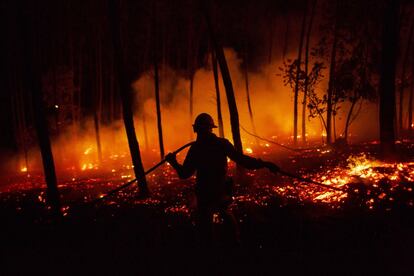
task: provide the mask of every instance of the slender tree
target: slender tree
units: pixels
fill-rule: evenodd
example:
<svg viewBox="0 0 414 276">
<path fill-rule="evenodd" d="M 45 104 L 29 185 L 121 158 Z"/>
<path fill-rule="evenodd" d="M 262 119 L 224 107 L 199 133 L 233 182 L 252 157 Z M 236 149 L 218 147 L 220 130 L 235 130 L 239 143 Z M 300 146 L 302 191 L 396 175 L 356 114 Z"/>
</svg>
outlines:
<svg viewBox="0 0 414 276">
<path fill-rule="evenodd" d="M 95 94 L 93 106 L 94 106 L 94 125 L 97 151 L 99 163 L 102 163 L 102 151 L 100 131 L 100 127 L 101 115 L 103 91 L 102 90 L 102 66 L 101 43 L 100 38 L 98 33 L 97 41 L 95 65 L 96 72 L 95 73 Z"/>
<path fill-rule="evenodd" d="M 409 55 L 411 47 L 413 36 L 414 25 L 414 21 L 412 21 L 410 27 L 409 33 L 408 35 L 408 39 L 403 60 L 403 64 L 401 74 L 401 82 L 399 92 L 399 106 L 398 127 L 400 135 L 403 130 L 404 126 L 403 125 L 403 120 L 404 98 L 404 90 L 406 86 L 406 72 L 408 64 L 409 59 Z"/>
<path fill-rule="evenodd" d="M 133 117 L 132 106 L 132 98 L 130 85 L 125 73 L 124 56 L 121 40 L 121 36 L 120 29 L 121 25 L 120 8 L 119 0 L 109 0 L 109 14 L 114 54 L 115 72 L 117 76 L 122 104 L 123 118 L 126 132 L 135 175 L 138 181 L 138 184 L 140 188 L 140 192 L 144 195 L 148 194 L 148 189 L 141 157 L 140 152 L 139 144 L 136 136 Z"/>
<path fill-rule="evenodd" d="M 310 40 L 313 24 L 317 2 L 317 0 L 313 0 L 311 12 L 310 16 L 310 20 L 308 26 L 306 35 L 305 50 L 305 65 L 304 63 L 305 71 L 305 79 L 303 95 L 302 106 L 302 142 L 306 144 L 306 115 L 307 103 L 308 91 L 309 81 L 308 77 L 309 71 L 309 58 Z"/>
<path fill-rule="evenodd" d="M 142 120 L 144 136 L 145 149 L 148 151 L 149 149 L 149 143 L 147 127 L 145 112 L 145 110 L 143 110 L 142 113 Z"/>
<path fill-rule="evenodd" d="M 399 0 L 387 0 L 384 15 L 384 22 L 382 38 L 381 71 L 379 90 L 380 99 L 379 108 L 380 140 L 381 150 L 385 157 L 392 156 L 395 152 L 395 86 L 396 66 L 398 43 L 398 32 L 399 10 Z"/>
<path fill-rule="evenodd" d="M 327 144 L 332 144 L 332 126 L 333 102 L 335 82 L 335 76 L 336 60 L 338 40 L 338 30 L 339 32 L 338 23 L 338 18 L 339 6 L 337 2 L 341 0 L 335 0 L 335 15 L 333 31 L 333 40 L 330 57 L 330 67 L 328 87 L 327 96 L 326 120 L 326 140 Z"/>
<path fill-rule="evenodd" d="M 156 1 L 154 1 L 153 13 L 153 52 L 152 52 L 154 72 L 154 79 L 155 97 L 156 103 L 157 125 L 158 133 L 160 152 L 160 156 L 163 160 L 165 153 L 164 149 L 163 136 L 162 124 L 161 111 L 160 95 L 159 86 L 159 78 L 158 57 L 157 53 L 158 49 L 157 44 L 158 46 L 157 29 L 157 24 L 156 5 Z"/>
<path fill-rule="evenodd" d="M 221 108 L 221 101 L 219 83 L 218 73 L 217 62 L 214 51 L 212 51 L 212 63 L 214 79 L 216 95 L 216 100 L 217 112 L 218 122 L 219 136 L 223 138 L 224 138 L 224 132 L 222 115 Z"/>
<path fill-rule="evenodd" d="M 413 118 L 414 92 L 414 82 L 412 82 L 409 96 L 408 109 L 408 126 L 410 138 L 412 136 L 414 127 L 413 122 Z M 412 55 L 411 73 L 414 75 L 414 55 Z"/>
<path fill-rule="evenodd" d="M 410 95 L 409 93 L 408 111 L 408 123 L 409 133 L 411 137 L 413 133 L 413 114 L 414 88 L 414 81 L 411 86 Z M 414 74 L 414 57 L 413 55 L 412 64 L 412 74 Z"/>
<path fill-rule="evenodd" d="M 192 124 L 194 117 L 194 81 L 195 73 L 197 65 L 197 60 L 198 36 L 196 33 L 193 15 L 191 12 L 189 16 L 188 43 L 187 64 L 188 68 L 189 84 L 189 109 L 190 121 Z M 191 131 L 191 137 L 193 137 L 193 131 Z"/>
<path fill-rule="evenodd" d="M 203 1 L 204 6 L 202 9 L 205 16 L 210 37 L 217 58 L 226 92 L 227 100 L 229 108 L 231 128 L 233 139 L 234 145 L 237 151 L 241 153 L 243 152 L 242 143 L 240 134 L 239 121 L 237 106 L 235 98 L 233 86 L 230 74 L 224 52 L 223 48 L 220 41 L 216 38 L 214 27 L 212 24 L 209 12 L 208 12 L 206 3 Z"/>
<path fill-rule="evenodd" d="M 52 209 L 54 214 L 58 216 L 61 214 L 61 208 L 60 197 L 57 185 L 57 180 L 52 150 L 43 100 L 41 78 L 41 61 L 40 36 L 40 31 L 38 23 L 39 19 L 35 6 L 29 3 L 26 8 L 27 10 L 24 16 L 23 33 L 24 43 L 23 43 L 26 65 L 24 66 L 25 70 L 25 77 L 27 86 L 27 90 L 31 92 L 31 97 L 32 101 L 34 122 L 37 138 L 41 154 L 44 174 L 47 187 L 47 200 Z"/>
<path fill-rule="evenodd" d="M 290 18 L 287 14 L 289 13 L 285 12 L 285 28 L 284 41 L 282 55 L 282 59 L 285 60 L 288 50 L 289 46 L 289 42 L 290 26 Z"/>
<path fill-rule="evenodd" d="M 297 144 L 298 128 L 298 105 L 299 87 L 300 75 L 301 71 L 302 53 L 306 25 L 307 9 L 307 0 L 305 3 L 305 7 L 302 20 L 301 31 L 299 40 L 298 55 L 296 62 L 297 62 L 296 77 L 295 85 L 294 90 L 294 106 L 293 131 L 293 140 L 295 145 Z"/>
</svg>

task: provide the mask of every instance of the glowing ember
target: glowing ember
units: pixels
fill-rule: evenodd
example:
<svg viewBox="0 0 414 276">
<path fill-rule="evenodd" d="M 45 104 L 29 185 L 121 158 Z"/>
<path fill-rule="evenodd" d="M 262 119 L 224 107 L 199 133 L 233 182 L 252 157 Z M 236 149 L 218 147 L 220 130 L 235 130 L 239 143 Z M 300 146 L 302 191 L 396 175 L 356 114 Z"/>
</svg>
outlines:
<svg viewBox="0 0 414 276">
<path fill-rule="evenodd" d="M 243 183 L 235 181 L 234 205 L 253 204 L 262 207 L 266 207 L 278 198 L 281 206 L 285 204 L 313 204 L 327 207 L 331 210 L 341 209 L 353 204 L 371 210 L 385 209 L 390 210 L 403 200 L 405 206 L 413 206 L 414 174 L 414 162 L 387 163 L 376 160 L 367 153 L 348 156 L 333 156 L 331 150 L 323 149 L 315 149 L 307 151 L 299 157 L 289 158 L 288 166 L 280 162 L 281 167 L 293 166 L 285 169 L 298 175 L 326 185 L 342 189 L 344 191 L 335 191 L 289 178 L 275 176 L 266 170 L 246 171 L 244 176 L 248 182 L 252 183 L 247 190 L 238 186 L 245 187 Z M 134 177 L 130 162 L 125 153 L 108 155 L 98 167 L 93 153 L 93 147 L 89 147 L 80 152 L 82 159 L 79 166 L 68 167 L 67 176 L 65 181 L 60 180 L 59 187 L 63 194 L 62 201 L 68 205 L 75 204 L 79 201 L 89 202 L 97 198 L 102 198 L 110 191 L 120 186 Z M 163 209 L 167 214 L 175 213 L 181 215 L 190 216 L 195 204 L 191 203 L 190 196 L 194 194 L 194 176 L 188 180 L 179 180 L 174 170 L 167 164 L 146 176 L 151 190 L 151 198 L 143 200 L 136 198 L 137 185 L 133 185 L 101 203 L 114 208 L 121 208 L 127 204 L 145 205 Z M 7 188 L 8 191 L 19 191 L 22 198 L 27 191 L 40 188 L 41 192 L 35 192 L 35 201 L 45 206 L 46 200 L 45 188 L 42 175 L 33 172 L 32 178 L 28 178 L 20 174 L 21 182 Z M 262 153 L 264 148 L 272 154 L 269 144 L 260 144 L 260 147 L 250 143 L 245 149 L 246 154 L 257 153 Z M 233 162 L 229 160 L 229 175 L 235 175 L 235 167 Z M 146 169 L 157 162 L 147 161 Z M 316 165 L 315 161 L 323 160 L 323 165 Z M 28 171 L 26 167 L 21 167 L 20 172 Z M 256 157 L 266 158 L 264 153 Z M 71 213 L 65 209 L 62 213 Z M 302 168 L 295 171 L 295 167 Z M 401 197 L 401 190 L 405 193 Z"/>
</svg>

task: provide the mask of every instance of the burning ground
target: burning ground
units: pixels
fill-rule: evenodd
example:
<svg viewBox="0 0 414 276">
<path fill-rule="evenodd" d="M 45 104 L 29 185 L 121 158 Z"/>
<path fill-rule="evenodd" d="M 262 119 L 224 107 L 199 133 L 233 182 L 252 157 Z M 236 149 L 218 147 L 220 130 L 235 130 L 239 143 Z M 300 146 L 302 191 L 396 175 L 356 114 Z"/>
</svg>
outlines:
<svg viewBox="0 0 414 276">
<path fill-rule="evenodd" d="M 242 248 L 260 252 L 242 256 L 251 261 L 250 256 L 271 251 L 278 256 L 282 252 L 291 258 L 303 258 L 304 263 L 315 261 L 329 252 L 345 261 L 351 252 L 357 263 L 374 262 L 378 258 L 396 258 L 393 254 L 399 255 L 402 245 L 404 255 L 409 251 L 403 243 L 412 244 L 413 210 L 414 162 L 411 158 L 413 149 L 412 143 L 406 142 L 397 144 L 403 154 L 402 162 L 380 162 L 376 155 L 377 146 L 375 142 L 353 146 L 345 151 L 322 148 L 310 149 L 295 153 L 279 152 L 269 144 L 248 148 L 251 154 L 275 161 L 285 170 L 344 191 L 335 191 L 280 175 L 276 176 L 265 170 L 247 171 L 243 177 L 236 176 L 234 166 L 230 162 L 230 171 L 236 181 L 233 208 L 241 227 Z M 128 157 L 120 155 L 117 160 L 118 167 L 105 170 L 92 164 L 67 173 L 67 181 L 61 181 L 59 187 L 62 196 L 64 219 L 58 226 L 51 224 L 45 200 L 45 189 L 41 175 L 24 170 L 4 180 L 0 195 L 2 217 L 6 223 L 3 229 L 3 240 L 12 254 L 31 254 L 37 250 L 49 256 L 44 250 L 59 243 L 70 258 L 77 258 L 75 252 L 84 251 L 80 256 L 94 254 L 91 260 L 105 259 L 103 252 L 115 251 L 122 257 L 140 247 L 152 257 L 156 248 L 173 249 L 192 248 L 196 243 L 193 215 L 195 205 L 192 186 L 195 179 L 180 181 L 170 166 L 165 165 L 148 176 L 151 197 L 141 200 L 137 195 L 137 186 L 134 185 L 103 201 L 92 205 L 88 203 L 131 179 L 132 175 L 131 168 L 126 165 Z M 187 257 L 170 254 L 167 259 L 171 261 Z M 222 229 L 219 217 L 215 224 L 220 234 Z M 363 254 L 372 254 L 363 260 Z M 385 267 L 390 271 L 395 265 Z M 397 261 L 405 263 L 403 258 Z M 406 267 L 400 266 L 402 272 Z"/>
</svg>

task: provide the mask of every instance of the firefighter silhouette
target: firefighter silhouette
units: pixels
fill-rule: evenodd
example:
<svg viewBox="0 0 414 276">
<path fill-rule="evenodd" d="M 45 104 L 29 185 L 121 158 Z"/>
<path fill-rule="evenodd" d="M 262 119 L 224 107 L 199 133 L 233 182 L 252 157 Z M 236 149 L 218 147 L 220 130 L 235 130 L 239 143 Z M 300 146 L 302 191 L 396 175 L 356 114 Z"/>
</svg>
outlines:
<svg viewBox="0 0 414 276">
<path fill-rule="evenodd" d="M 213 239 L 213 217 L 214 220 L 219 213 L 224 223 L 230 230 L 233 241 L 228 241 L 238 243 L 239 239 L 239 233 L 236 220 L 229 207 L 231 201 L 231 197 L 227 175 L 228 164 L 227 163 L 227 157 L 246 169 L 254 169 L 267 168 L 276 173 L 279 169 L 275 164 L 247 156 L 237 151 L 231 143 L 226 139 L 218 137 L 212 132 L 213 128 L 217 128 L 211 116 L 206 113 L 202 113 L 197 116 L 193 125 L 193 129 L 197 136 L 195 143 L 191 146 L 182 165 L 177 162 L 175 153 L 171 153 L 167 154 L 166 159 L 177 172 L 180 179 L 185 179 L 190 177 L 196 172 L 196 179 L 195 192 L 197 200 L 197 212 L 196 224 L 201 241 L 209 244 Z"/>
</svg>

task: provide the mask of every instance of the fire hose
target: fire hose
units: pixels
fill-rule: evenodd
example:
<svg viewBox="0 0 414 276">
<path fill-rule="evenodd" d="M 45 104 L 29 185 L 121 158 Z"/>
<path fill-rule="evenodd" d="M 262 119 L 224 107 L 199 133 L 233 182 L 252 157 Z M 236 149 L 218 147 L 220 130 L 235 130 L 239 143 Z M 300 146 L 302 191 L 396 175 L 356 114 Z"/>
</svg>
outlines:
<svg viewBox="0 0 414 276">
<path fill-rule="evenodd" d="M 111 196 L 128 187 L 138 180 L 135 178 L 116 188 L 110 191 L 104 195 L 98 198 L 87 203 L 88 204 L 94 204 L 107 198 Z M 146 175 L 150 173 L 165 163 L 167 161 L 165 158 L 149 169 L 144 173 Z M 189 142 L 181 147 L 174 151 L 173 154 L 176 154 L 188 147 L 192 145 L 195 142 Z"/>
<path fill-rule="evenodd" d="M 240 124 L 240 128 L 249 135 L 258 139 L 275 145 L 294 152 L 299 152 L 316 149 L 321 148 L 319 147 L 301 148 L 295 148 L 289 147 L 280 143 L 278 143 L 276 142 L 262 137 L 249 131 L 241 125 Z"/>
</svg>

